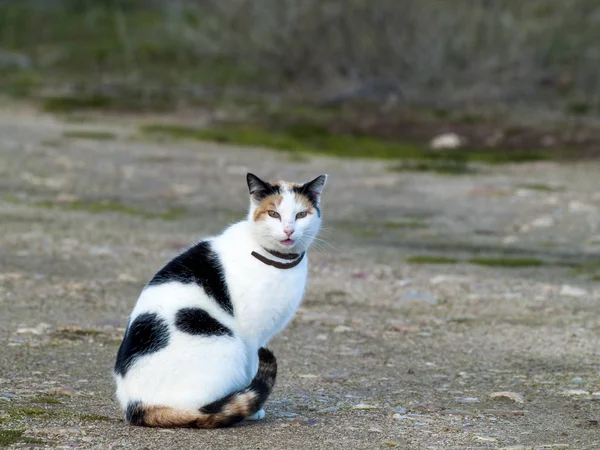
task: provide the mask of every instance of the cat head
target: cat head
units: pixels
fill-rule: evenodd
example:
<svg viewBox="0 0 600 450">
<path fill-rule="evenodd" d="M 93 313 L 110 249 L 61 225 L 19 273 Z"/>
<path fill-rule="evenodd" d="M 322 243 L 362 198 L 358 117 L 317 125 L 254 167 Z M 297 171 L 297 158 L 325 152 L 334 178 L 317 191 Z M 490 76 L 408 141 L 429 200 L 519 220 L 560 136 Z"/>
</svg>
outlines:
<svg viewBox="0 0 600 450">
<path fill-rule="evenodd" d="M 322 191 L 327 179 L 327 175 L 321 175 L 313 180 L 303 184 L 291 183 L 282 181 L 274 183 L 265 182 L 253 174 L 247 173 L 247 180 L 250 196 L 249 220 L 255 238 L 263 248 L 284 253 L 299 253 L 305 251 L 310 245 L 319 231 L 321 220 L 320 200 Z"/>
</svg>

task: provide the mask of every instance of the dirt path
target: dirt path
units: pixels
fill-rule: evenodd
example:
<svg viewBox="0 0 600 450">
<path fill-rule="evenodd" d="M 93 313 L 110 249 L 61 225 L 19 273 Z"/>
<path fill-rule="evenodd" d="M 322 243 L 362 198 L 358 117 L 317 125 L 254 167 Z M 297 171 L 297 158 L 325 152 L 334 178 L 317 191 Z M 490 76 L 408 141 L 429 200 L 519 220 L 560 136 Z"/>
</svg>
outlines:
<svg viewBox="0 0 600 450">
<path fill-rule="evenodd" d="M 333 449 L 600 448 L 600 346 L 600 285 L 592 279 L 600 274 L 600 164 L 560 165 L 546 163 L 486 168 L 476 175 L 454 176 L 390 172 L 386 163 L 308 158 L 256 149 L 241 149 L 194 142 L 152 142 L 138 137 L 134 120 L 72 124 L 24 111 L 1 111 L 0 117 L 0 447 L 202 449 Z M 249 169 L 268 178 L 307 179 L 325 171 L 331 176 L 324 197 L 323 251 L 312 251 L 310 283 L 303 307 L 289 328 L 271 344 L 280 362 L 280 375 L 264 421 L 218 431 L 137 429 L 125 425 L 114 400 L 111 367 L 126 319 L 142 286 L 164 262 L 202 235 L 218 233 L 224 225 L 243 216 L 246 208 L 245 172 Z M 505 391 L 521 394 L 510 398 L 490 398 L 490 394 Z M 445 259 L 446 264 L 416 264 L 416 255 L 426 256 L 421 262 Z"/>
</svg>

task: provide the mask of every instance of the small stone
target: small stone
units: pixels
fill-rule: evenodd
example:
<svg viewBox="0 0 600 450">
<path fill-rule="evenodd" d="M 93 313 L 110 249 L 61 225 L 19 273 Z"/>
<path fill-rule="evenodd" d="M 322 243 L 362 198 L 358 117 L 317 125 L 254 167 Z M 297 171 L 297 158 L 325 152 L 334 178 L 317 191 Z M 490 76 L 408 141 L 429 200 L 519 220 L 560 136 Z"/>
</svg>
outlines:
<svg viewBox="0 0 600 450">
<path fill-rule="evenodd" d="M 438 150 L 455 149 L 461 146 L 464 141 L 462 137 L 455 133 L 449 132 L 437 136 L 430 141 L 429 146 L 431 149 Z"/>
<path fill-rule="evenodd" d="M 494 438 L 481 436 L 475 436 L 475 439 L 479 441 L 486 442 L 497 442 L 498 440 Z"/>
<path fill-rule="evenodd" d="M 573 213 L 593 213 L 597 212 L 597 207 L 593 205 L 577 201 L 573 201 L 569 202 L 568 207 L 569 211 Z"/>
<path fill-rule="evenodd" d="M 577 389 L 570 389 L 572 390 L 567 390 L 563 392 L 564 395 L 573 396 L 584 396 L 589 395 L 589 392 L 585 390 Z"/>
<path fill-rule="evenodd" d="M 322 408 L 324 409 L 317 410 L 317 413 L 323 414 L 330 413 L 336 413 L 341 409 L 338 407 L 331 406 L 333 407 Z"/>
<path fill-rule="evenodd" d="M 521 394 L 513 392 L 507 391 L 504 391 L 500 392 L 495 392 L 489 395 L 489 397 L 493 399 L 502 398 L 508 399 L 513 401 L 517 403 L 524 403 L 524 398 Z"/>
<path fill-rule="evenodd" d="M 125 273 L 122 273 L 118 275 L 117 279 L 118 281 L 127 282 L 132 282 L 132 283 L 137 281 L 137 279 L 133 276 L 129 274 Z"/>
<path fill-rule="evenodd" d="M 407 417 L 408 416 L 404 415 L 398 413 L 394 413 L 392 416 L 392 419 L 400 421 L 406 419 Z"/>
<path fill-rule="evenodd" d="M 442 410 L 443 409 L 441 405 L 436 403 L 427 403 L 423 404 L 419 404 L 414 407 L 415 410 L 421 412 L 438 412 Z"/>
<path fill-rule="evenodd" d="M 475 397 L 459 397 L 454 399 L 459 403 L 478 403 L 479 401 L 479 399 Z"/>
<path fill-rule="evenodd" d="M 333 332 L 338 333 L 340 333 L 352 331 L 352 328 L 346 326 L 340 325 L 333 329 Z"/>
<path fill-rule="evenodd" d="M 60 387 L 55 387 L 48 390 L 47 393 L 50 395 L 58 395 L 67 396 L 71 397 L 76 395 L 76 391 L 72 388 L 67 386 L 58 386 Z"/>
<path fill-rule="evenodd" d="M 310 419 L 308 420 L 307 420 L 303 422 L 302 423 L 306 425 L 315 425 L 319 422 L 318 421 L 314 419 Z"/>
<path fill-rule="evenodd" d="M 400 279 L 402 280 L 398 280 L 398 285 L 401 287 L 405 287 L 411 284 L 412 284 L 412 280 L 408 279 Z"/>
<path fill-rule="evenodd" d="M 445 415 L 455 415 L 467 417 L 474 415 L 471 412 L 463 410 L 443 410 L 438 413 Z"/>
<path fill-rule="evenodd" d="M 301 374 L 297 377 L 308 379 L 314 379 L 319 377 L 318 375 L 314 374 Z"/>
<path fill-rule="evenodd" d="M 0 395 L 9 399 L 13 398 L 17 398 L 20 397 L 16 394 L 11 393 L 7 392 L 0 392 Z"/>
<path fill-rule="evenodd" d="M 369 432 L 381 433 L 382 431 L 382 430 L 378 428 L 373 427 L 368 429 Z"/>
<path fill-rule="evenodd" d="M 403 414 L 406 413 L 406 409 L 401 407 L 398 407 L 394 409 L 395 413 Z"/>
<path fill-rule="evenodd" d="M 590 294 L 585 290 L 585 289 L 573 286 L 568 285 L 564 284 L 566 285 L 562 285 L 560 291 L 560 295 L 564 296 L 573 297 L 584 297 Z"/>
<path fill-rule="evenodd" d="M 361 403 L 356 405 L 355 406 L 354 404 L 353 409 L 362 410 L 374 410 L 378 409 L 378 407 L 373 405 L 365 404 Z"/>
<path fill-rule="evenodd" d="M 596 391 L 598 392 L 594 392 L 591 394 L 594 399 L 596 400 L 600 400 L 600 391 Z"/>
<path fill-rule="evenodd" d="M 40 335 L 44 333 L 52 326 L 46 323 L 40 323 L 34 328 L 20 328 L 16 330 L 17 335 L 18 334 L 27 334 Z"/>
<path fill-rule="evenodd" d="M 522 410 L 501 410 L 487 409 L 482 412 L 487 415 L 498 416 L 521 416 L 525 415 L 526 411 Z"/>
<path fill-rule="evenodd" d="M 35 430 L 36 433 L 43 434 L 56 434 L 60 435 L 65 434 L 78 434 L 82 432 L 79 428 L 71 427 L 50 427 L 48 428 L 44 428 Z"/>
<path fill-rule="evenodd" d="M 547 228 L 552 227 L 555 223 L 555 219 L 551 216 L 543 216 L 533 220 L 530 224 L 530 226 L 534 228 Z"/>
<path fill-rule="evenodd" d="M 583 384 L 584 382 L 583 378 L 579 377 L 575 377 L 571 379 L 571 383 L 578 384 Z"/>
<path fill-rule="evenodd" d="M 400 301 L 404 303 L 409 302 L 417 301 L 422 302 L 433 305 L 437 305 L 438 301 L 435 297 L 430 294 L 425 292 L 413 291 L 407 291 L 401 296 Z"/>
<path fill-rule="evenodd" d="M 504 237 L 502 241 L 503 244 L 508 245 L 518 242 L 519 238 L 517 236 L 511 235 L 507 235 L 509 236 Z"/>
</svg>

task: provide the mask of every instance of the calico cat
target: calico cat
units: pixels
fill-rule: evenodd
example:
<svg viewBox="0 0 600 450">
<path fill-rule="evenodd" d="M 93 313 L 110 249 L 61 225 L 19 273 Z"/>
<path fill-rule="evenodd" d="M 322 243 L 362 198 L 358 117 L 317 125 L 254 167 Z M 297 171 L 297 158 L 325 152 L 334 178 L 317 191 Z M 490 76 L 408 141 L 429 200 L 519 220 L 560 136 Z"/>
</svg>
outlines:
<svg viewBox="0 0 600 450">
<path fill-rule="evenodd" d="M 327 176 L 322 175 L 305 184 L 281 182 L 269 183 L 249 173 L 247 179 L 250 196 L 250 205 L 247 219 L 228 227 L 221 235 L 203 240 L 176 257 L 160 270 L 144 288 L 130 316 L 124 338 L 118 351 L 114 372 L 117 388 L 116 394 L 128 423 L 141 426 L 214 428 L 228 426 L 245 419 L 261 420 L 265 414 L 262 408 L 274 385 L 277 371 L 276 358 L 265 347 L 269 340 L 283 330 L 293 316 L 303 297 L 307 275 L 306 251 L 318 233 L 321 221 L 320 200 Z"/>
</svg>

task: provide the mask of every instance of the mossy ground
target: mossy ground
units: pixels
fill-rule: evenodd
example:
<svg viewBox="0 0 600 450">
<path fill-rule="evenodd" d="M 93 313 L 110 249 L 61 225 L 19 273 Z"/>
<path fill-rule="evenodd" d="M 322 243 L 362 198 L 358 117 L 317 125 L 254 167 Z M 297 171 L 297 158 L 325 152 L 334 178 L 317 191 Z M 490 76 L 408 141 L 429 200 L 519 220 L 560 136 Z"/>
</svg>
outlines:
<svg viewBox="0 0 600 450">
<path fill-rule="evenodd" d="M 168 124 L 146 124 L 139 129 L 143 134 L 168 137 L 178 139 L 189 139 L 201 141 L 210 141 L 245 146 L 262 147 L 294 153 L 304 153 L 349 158 L 370 158 L 396 160 L 418 161 L 395 167 L 394 170 L 432 171 L 446 173 L 467 173 L 471 171 L 469 162 L 494 163 L 523 162 L 544 159 L 544 155 L 537 151 L 527 151 L 509 152 L 499 149 L 478 150 L 468 148 L 442 152 L 430 152 L 419 143 L 387 141 L 359 134 L 334 134 L 323 124 L 307 122 L 290 123 L 273 126 L 256 124 L 233 124 L 203 128 L 198 128 Z"/>
<path fill-rule="evenodd" d="M 105 131 L 87 130 L 68 130 L 63 133 L 63 137 L 68 138 L 86 139 L 97 140 L 113 140 L 117 138 L 117 137 L 114 133 Z"/>
<path fill-rule="evenodd" d="M 6 447 L 10 446 L 14 444 L 44 444 L 44 441 L 37 439 L 26 437 L 24 437 L 25 430 L 17 430 L 5 429 L 0 431 L 0 447 Z"/>
</svg>

